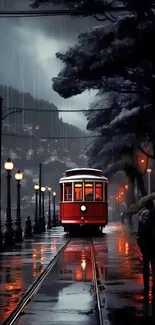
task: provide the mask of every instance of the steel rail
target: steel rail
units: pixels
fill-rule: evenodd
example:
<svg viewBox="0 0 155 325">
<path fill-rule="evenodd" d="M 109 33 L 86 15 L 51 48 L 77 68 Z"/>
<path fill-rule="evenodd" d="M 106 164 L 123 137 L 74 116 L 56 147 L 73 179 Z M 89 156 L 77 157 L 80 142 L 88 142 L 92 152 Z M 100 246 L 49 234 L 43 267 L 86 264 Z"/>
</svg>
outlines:
<svg viewBox="0 0 155 325">
<path fill-rule="evenodd" d="M 13 325 L 16 321 L 23 310 L 24 308 L 31 299 L 36 292 L 40 287 L 42 284 L 42 283 L 52 269 L 55 265 L 68 245 L 71 240 L 71 237 L 60 250 L 48 265 L 44 271 L 37 279 L 28 289 L 23 296 L 15 309 L 11 314 L 1 325 Z"/>
<path fill-rule="evenodd" d="M 99 323 L 100 325 L 104 325 L 104 321 L 101 309 L 101 300 L 99 292 L 98 281 L 97 272 L 97 268 L 95 256 L 95 253 L 93 241 L 91 239 L 90 245 L 91 253 L 92 269 L 93 275 L 93 279 L 95 290 L 96 295 L 97 303 L 99 318 Z"/>
</svg>

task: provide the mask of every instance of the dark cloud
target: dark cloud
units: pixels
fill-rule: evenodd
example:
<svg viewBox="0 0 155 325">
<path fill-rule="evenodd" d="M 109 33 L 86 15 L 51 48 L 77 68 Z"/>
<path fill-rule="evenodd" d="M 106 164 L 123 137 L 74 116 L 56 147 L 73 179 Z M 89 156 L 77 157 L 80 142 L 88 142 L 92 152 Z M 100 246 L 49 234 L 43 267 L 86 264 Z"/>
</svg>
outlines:
<svg viewBox="0 0 155 325">
<path fill-rule="evenodd" d="M 67 16 L 63 17 L 57 17 L 19 18 L 0 19 L 0 26 L 1 49 L 0 54 L 0 83 L 11 85 L 21 91 L 30 92 L 35 97 L 44 99 L 54 103 L 59 109 L 87 109 L 91 101 L 94 97 L 94 93 L 88 93 L 65 100 L 52 90 L 52 85 L 51 78 L 57 75 L 61 68 L 61 62 L 54 56 L 57 51 L 65 52 L 68 46 L 73 46 L 77 41 L 77 35 L 81 32 L 97 24 L 98 26 L 98 22 L 92 18 L 72 18 Z M 21 0 L 11 1 L 0 1 L 0 10 L 8 9 L 12 10 L 19 9 L 29 9 L 27 0 L 19 1 Z M 82 114 L 75 113 L 71 114 L 64 113 L 62 115 L 64 119 L 71 123 L 84 127 L 85 121 Z"/>
</svg>

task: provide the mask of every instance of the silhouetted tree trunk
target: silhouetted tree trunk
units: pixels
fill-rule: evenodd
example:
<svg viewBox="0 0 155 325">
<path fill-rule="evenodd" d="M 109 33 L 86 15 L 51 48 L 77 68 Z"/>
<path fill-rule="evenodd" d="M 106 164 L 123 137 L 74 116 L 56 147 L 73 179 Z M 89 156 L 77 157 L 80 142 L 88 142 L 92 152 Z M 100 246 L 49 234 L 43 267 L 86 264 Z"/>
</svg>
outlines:
<svg viewBox="0 0 155 325">
<path fill-rule="evenodd" d="M 126 165 L 125 169 L 124 170 L 126 174 L 128 180 L 128 184 L 127 199 L 127 208 L 128 210 L 131 205 L 131 204 L 135 203 L 136 200 L 135 195 L 135 175 L 133 174 L 131 169 L 132 169 L 130 165 Z"/>
<path fill-rule="evenodd" d="M 142 196 L 143 196 L 147 195 L 144 182 L 143 176 L 144 175 L 140 172 L 135 168 L 135 175 L 137 183 L 137 186 L 139 191 L 141 195 Z"/>
</svg>

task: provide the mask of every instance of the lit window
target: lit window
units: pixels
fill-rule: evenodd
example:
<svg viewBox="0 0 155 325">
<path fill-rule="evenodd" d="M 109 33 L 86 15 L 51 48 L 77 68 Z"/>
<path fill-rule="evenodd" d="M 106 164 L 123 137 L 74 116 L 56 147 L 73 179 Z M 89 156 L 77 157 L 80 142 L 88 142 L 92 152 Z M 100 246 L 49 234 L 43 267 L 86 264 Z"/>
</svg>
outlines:
<svg viewBox="0 0 155 325">
<path fill-rule="evenodd" d="M 103 201 L 103 184 L 101 183 L 95 183 L 95 201 Z"/>
<path fill-rule="evenodd" d="M 84 187 L 85 185 L 84 191 L 85 201 L 93 201 L 93 183 L 85 183 Z"/>
<path fill-rule="evenodd" d="M 72 183 L 68 183 L 64 184 L 64 200 L 67 201 L 72 201 Z"/>
<path fill-rule="evenodd" d="M 83 188 L 82 183 L 75 183 L 74 186 L 74 200 L 77 201 L 82 201 L 83 199 Z"/>
</svg>

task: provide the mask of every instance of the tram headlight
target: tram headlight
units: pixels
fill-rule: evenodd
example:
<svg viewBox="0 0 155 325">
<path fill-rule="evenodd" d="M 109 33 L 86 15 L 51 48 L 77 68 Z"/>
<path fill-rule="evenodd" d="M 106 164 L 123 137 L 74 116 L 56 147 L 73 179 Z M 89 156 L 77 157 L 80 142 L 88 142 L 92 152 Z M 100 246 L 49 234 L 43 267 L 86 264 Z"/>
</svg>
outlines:
<svg viewBox="0 0 155 325">
<path fill-rule="evenodd" d="M 87 206 L 83 205 L 81 207 L 81 211 L 84 212 L 85 212 L 87 208 L 85 207 Z"/>
</svg>

